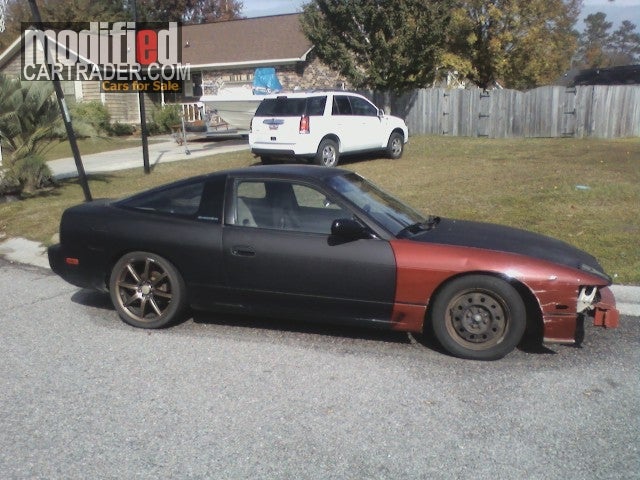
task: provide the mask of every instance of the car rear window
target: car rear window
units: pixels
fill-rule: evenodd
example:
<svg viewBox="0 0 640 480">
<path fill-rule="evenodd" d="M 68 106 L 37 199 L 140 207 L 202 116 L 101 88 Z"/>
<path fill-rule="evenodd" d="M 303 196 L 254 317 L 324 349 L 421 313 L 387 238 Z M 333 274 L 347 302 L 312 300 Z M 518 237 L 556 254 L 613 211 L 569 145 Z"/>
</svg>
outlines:
<svg viewBox="0 0 640 480">
<path fill-rule="evenodd" d="M 256 111 L 255 116 L 260 117 L 269 117 L 273 116 L 286 117 L 295 117 L 305 115 L 323 115 L 326 102 L 326 96 L 311 97 L 305 98 L 292 98 L 283 96 L 281 97 L 263 99 Z"/>
</svg>

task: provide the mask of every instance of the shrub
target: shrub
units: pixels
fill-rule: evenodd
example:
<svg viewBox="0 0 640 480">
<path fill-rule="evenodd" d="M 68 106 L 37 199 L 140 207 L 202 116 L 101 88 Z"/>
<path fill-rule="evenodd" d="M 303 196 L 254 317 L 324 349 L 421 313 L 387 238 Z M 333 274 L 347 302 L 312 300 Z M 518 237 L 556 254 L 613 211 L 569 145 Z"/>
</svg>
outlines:
<svg viewBox="0 0 640 480">
<path fill-rule="evenodd" d="M 180 107 L 177 105 L 165 105 L 164 107 L 154 110 L 152 117 L 153 117 L 153 122 L 157 124 L 161 133 L 167 133 L 171 132 L 171 127 L 175 125 L 179 125 L 181 122 Z"/>
<path fill-rule="evenodd" d="M 71 105 L 71 115 L 73 119 L 90 125 L 99 133 L 109 134 L 110 130 L 110 122 L 111 118 L 108 110 L 100 101 L 94 100 L 96 101 L 82 102 Z"/>
<path fill-rule="evenodd" d="M 17 180 L 23 192 L 29 193 L 41 188 L 51 185 L 53 181 L 52 173 L 47 164 L 45 159 L 42 155 L 34 154 L 17 159 L 10 169 L 8 177 Z"/>
<path fill-rule="evenodd" d="M 163 133 L 161 128 L 156 122 L 152 121 L 151 122 L 147 122 L 147 133 L 150 135 L 157 135 L 161 133 Z"/>
<path fill-rule="evenodd" d="M 110 127 L 109 132 L 111 135 L 118 136 L 125 136 L 132 135 L 136 129 L 134 125 L 123 123 L 118 122 L 114 122 Z"/>
</svg>

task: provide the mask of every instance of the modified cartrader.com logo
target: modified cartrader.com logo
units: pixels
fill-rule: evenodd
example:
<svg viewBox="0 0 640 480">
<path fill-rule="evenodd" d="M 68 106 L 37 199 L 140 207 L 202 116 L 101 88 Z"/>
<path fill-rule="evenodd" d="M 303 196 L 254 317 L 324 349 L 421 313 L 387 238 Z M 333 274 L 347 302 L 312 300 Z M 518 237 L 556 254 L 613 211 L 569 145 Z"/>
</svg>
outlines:
<svg viewBox="0 0 640 480">
<path fill-rule="evenodd" d="M 40 28 L 34 28 L 29 24 L 23 24 L 21 76 L 22 80 L 33 81 L 57 79 L 63 81 L 99 81 L 101 91 L 130 93 L 141 92 L 165 92 L 180 93 L 184 80 L 190 80 L 190 64 L 181 64 L 181 25 L 177 22 L 157 23 L 113 22 L 89 22 L 85 23 L 46 23 Z"/>
</svg>

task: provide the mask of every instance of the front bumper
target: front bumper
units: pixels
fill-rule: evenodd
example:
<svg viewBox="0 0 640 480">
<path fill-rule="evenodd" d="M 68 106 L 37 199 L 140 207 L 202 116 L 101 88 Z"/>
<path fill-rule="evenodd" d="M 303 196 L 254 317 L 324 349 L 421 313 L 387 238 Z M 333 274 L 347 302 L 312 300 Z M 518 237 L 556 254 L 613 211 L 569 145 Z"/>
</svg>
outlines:
<svg viewBox="0 0 640 480">
<path fill-rule="evenodd" d="M 600 300 L 594 305 L 593 312 L 593 324 L 596 326 L 601 326 L 607 328 L 617 328 L 619 325 L 619 312 L 616 308 L 615 299 L 613 294 L 609 288 L 602 288 L 599 290 L 600 294 Z"/>
<path fill-rule="evenodd" d="M 576 313 L 547 312 L 543 313 L 543 343 L 580 344 L 584 336 L 584 324 L 590 321 L 596 326 L 608 328 L 616 328 L 619 324 L 619 312 L 616 307 L 614 296 L 609 287 L 597 287 L 597 297 L 588 305 L 583 304 Z"/>
</svg>

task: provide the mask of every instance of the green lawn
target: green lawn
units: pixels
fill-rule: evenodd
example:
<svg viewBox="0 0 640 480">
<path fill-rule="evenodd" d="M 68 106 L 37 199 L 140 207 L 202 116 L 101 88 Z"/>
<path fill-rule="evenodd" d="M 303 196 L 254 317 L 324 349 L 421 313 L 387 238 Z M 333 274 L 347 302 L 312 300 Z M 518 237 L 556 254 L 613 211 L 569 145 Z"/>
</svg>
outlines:
<svg viewBox="0 0 640 480">
<path fill-rule="evenodd" d="M 640 284 L 640 142 L 636 139 L 607 140 L 587 139 L 486 139 L 419 136 L 412 137 L 401 160 L 367 159 L 343 163 L 343 167 L 357 171 L 424 212 L 445 216 L 494 222 L 524 228 L 559 238 L 590 252 L 600 259 L 609 274 L 615 275 L 615 283 Z M 58 188 L 19 202 L 0 204 L 0 234 L 24 237 L 49 244 L 57 229 L 61 212 L 67 207 L 83 200 L 82 191 L 76 181 L 66 181 Z M 150 175 L 144 175 L 141 169 L 91 176 L 90 185 L 94 198 L 123 196 L 159 184 L 204 172 L 254 164 L 255 160 L 247 151 L 158 165 Z"/>
</svg>

